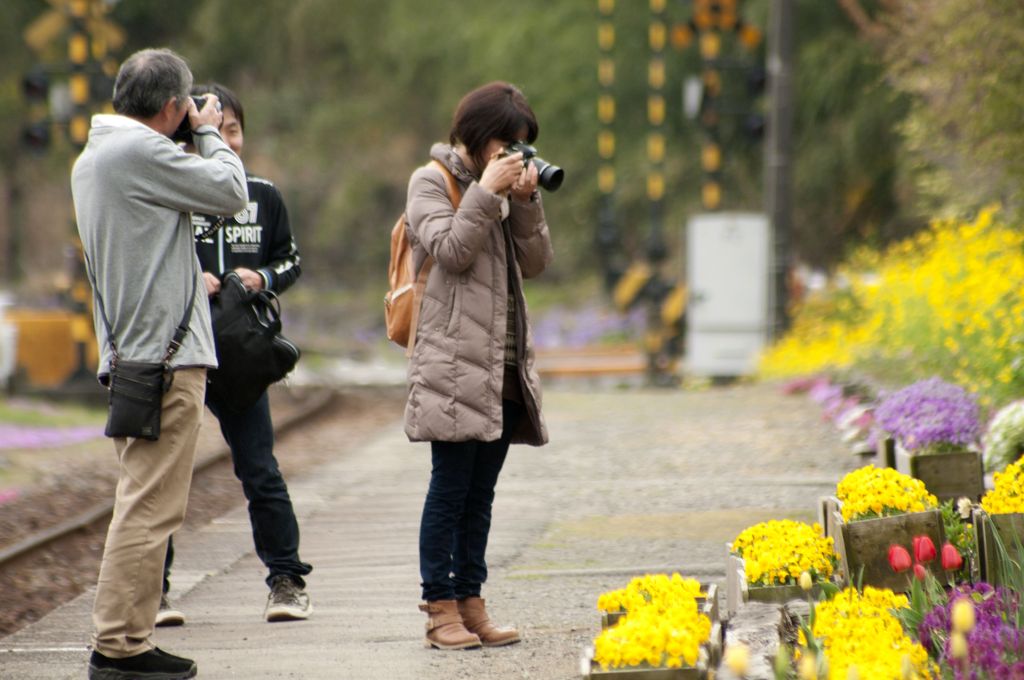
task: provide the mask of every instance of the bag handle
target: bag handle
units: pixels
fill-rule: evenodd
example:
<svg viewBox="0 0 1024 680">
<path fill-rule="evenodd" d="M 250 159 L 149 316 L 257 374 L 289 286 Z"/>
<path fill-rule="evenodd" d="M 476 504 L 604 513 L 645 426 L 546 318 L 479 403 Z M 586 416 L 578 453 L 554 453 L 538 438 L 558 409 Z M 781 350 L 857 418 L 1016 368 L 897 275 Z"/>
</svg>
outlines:
<svg viewBox="0 0 1024 680">
<path fill-rule="evenodd" d="M 279 320 L 281 316 L 280 301 L 276 293 L 268 290 L 262 290 L 254 293 L 253 300 L 261 303 L 259 309 L 255 309 L 256 305 L 254 304 L 254 308 L 257 313 L 257 318 L 263 326 L 268 327 L 280 326 Z M 262 317 L 261 310 L 267 314 L 268 318 L 268 323 L 264 323 Z"/>
</svg>

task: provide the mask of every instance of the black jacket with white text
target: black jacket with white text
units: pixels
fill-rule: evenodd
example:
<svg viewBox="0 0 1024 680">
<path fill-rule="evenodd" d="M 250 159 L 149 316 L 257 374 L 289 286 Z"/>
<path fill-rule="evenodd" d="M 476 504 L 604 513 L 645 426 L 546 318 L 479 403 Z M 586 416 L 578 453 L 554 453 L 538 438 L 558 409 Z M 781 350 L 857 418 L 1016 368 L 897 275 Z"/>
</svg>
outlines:
<svg viewBox="0 0 1024 680">
<path fill-rule="evenodd" d="M 247 208 L 233 216 L 225 218 L 224 225 L 203 239 L 198 238 L 221 218 L 197 214 L 193 214 L 192 219 L 195 230 L 197 254 L 203 271 L 210 272 L 221 279 L 226 272 L 243 267 L 259 272 L 264 280 L 264 288 L 280 294 L 290 287 L 301 274 L 299 253 L 292 234 L 287 211 L 279 190 L 269 181 L 255 176 L 247 176 L 249 199 Z"/>
</svg>

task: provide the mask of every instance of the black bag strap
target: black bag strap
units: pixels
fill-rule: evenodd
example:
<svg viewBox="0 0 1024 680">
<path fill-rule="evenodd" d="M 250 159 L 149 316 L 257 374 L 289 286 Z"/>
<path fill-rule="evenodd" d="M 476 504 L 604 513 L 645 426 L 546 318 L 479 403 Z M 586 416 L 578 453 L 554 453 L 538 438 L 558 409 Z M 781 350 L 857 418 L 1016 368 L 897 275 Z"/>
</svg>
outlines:
<svg viewBox="0 0 1024 680">
<path fill-rule="evenodd" d="M 195 257 L 193 257 L 192 278 L 192 291 L 184 315 L 179 323 L 169 344 L 162 362 L 167 369 L 172 358 L 180 348 L 188 329 L 194 305 L 195 295 L 197 288 L 198 274 Z M 114 333 L 110 322 L 105 312 L 105 307 L 97 286 L 89 258 L 83 246 L 83 256 L 85 260 L 87 274 L 88 274 L 102 319 L 108 334 L 107 338 L 112 352 L 114 365 L 120 357 L 116 346 Z"/>
</svg>

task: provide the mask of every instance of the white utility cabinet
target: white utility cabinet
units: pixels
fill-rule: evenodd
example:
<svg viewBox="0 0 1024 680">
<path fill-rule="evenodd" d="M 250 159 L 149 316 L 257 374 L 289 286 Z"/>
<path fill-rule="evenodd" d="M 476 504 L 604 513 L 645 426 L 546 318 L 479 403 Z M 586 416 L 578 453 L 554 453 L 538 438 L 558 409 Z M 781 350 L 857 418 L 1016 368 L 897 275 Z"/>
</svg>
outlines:
<svg viewBox="0 0 1024 680">
<path fill-rule="evenodd" d="M 766 342 L 769 327 L 770 239 L 769 221 L 766 215 L 758 213 L 709 213 L 692 216 L 687 225 L 687 323 L 685 364 L 690 375 L 711 377 L 739 377 L 755 372 L 757 359 Z"/>
</svg>

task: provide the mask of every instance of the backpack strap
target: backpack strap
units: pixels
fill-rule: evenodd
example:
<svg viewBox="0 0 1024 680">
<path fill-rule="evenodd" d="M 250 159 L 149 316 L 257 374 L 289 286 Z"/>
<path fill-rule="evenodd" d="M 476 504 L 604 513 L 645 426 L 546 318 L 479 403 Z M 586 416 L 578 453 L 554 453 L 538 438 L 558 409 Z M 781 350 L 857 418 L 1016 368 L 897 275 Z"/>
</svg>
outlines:
<svg viewBox="0 0 1024 680">
<path fill-rule="evenodd" d="M 421 303 L 427 280 L 434 261 L 428 253 L 418 271 L 413 291 L 413 307 L 409 340 L 406 352 L 406 357 L 411 357 L 417 335 L 418 319 Z M 458 210 L 461 200 L 461 193 L 454 175 L 440 162 L 432 159 L 431 164 L 439 170 L 445 182 L 448 195 L 454 211 Z"/>
</svg>

